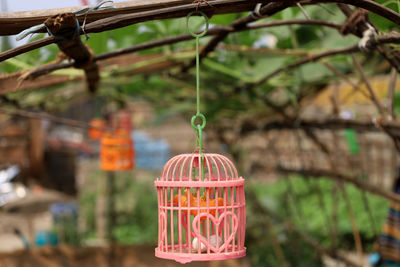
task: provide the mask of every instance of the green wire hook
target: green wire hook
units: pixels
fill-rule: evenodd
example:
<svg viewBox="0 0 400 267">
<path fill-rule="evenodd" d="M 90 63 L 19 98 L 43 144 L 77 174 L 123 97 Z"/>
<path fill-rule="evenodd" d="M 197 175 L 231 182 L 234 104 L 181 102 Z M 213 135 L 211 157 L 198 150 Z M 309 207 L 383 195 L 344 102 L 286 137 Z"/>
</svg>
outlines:
<svg viewBox="0 0 400 267">
<path fill-rule="evenodd" d="M 199 39 L 203 36 L 207 34 L 209 27 L 209 22 L 208 18 L 206 14 L 200 11 L 193 11 L 188 14 L 186 18 L 186 22 L 187 30 L 190 35 L 196 39 L 196 88 L 197 98 L 196 96 L 197 104 L 197 110 L 196 115 L 192 116 L 191 123 L 192 128 L 196 131 L 199 136 L 199 145 L 202 145 L 202 135 L 200 138 L 200 127 L 202 131 L 206 125 L 206 119 L 204 115 L 200 111 L 200 71 L 199 67 L 200 63 L 199 54 Z M 190 18 L 194 15 L 198 15 L 204 18 L 205 22 L 205 29 L 202 33 L 197 34 L 190 30 L 189 24 Z M 197 124 L 197 126 L 195 122 L 197 118 L 201 119 L 201 124 Z"/>
<path fill-rule="evenodd" d="M 203 130 L 206 125 L 206 119 L 204 115 L 200 111 L 200 71 L 199 64 L 200 66 L 199 49 L 199 39 L 207 34 L 209 27 L 209 21 L 207 16 L 203 12 L 199 11 L 193 11 L 188 14 L 186 18 L 186 24 L 187 30 L 190 35 L 196 39 L 196 90 L 197 96 L 196 94 L 197 110 L 196 114 L 191 119 L 191 125 L 193 129 L 197 132 L 198 138 L 197 146 L 199 147 L 201 176 L 203 181 L 205 179 L 204 166 L 203 143 Z M 202 16 L 205 20 L 205 30 L 198 34 L 195 33 L 190 30 L 189 23 L 190 17 L 194 15 Z M 196 120 L 197 118 L 201 119 L 201 124 L 196 124 Z"/>
<path fill-rule="evenodd" d="M 190 35 L 195 38 L 200 38 L 206 35 L 208 31 L 209 27 L 209 21 L 207 15 L 201 11 L 193 11 L 188 14 L 186 18 L 186 24 L 187 30 Z M 198 15 L 204 18 L 205 20 L 205 27 L 206 27 L 204 31 L 198 34 L 195 33 L 190 30 L 189 23 L 190 17 L 194 16 L 192 15 Z"/>
</svg>

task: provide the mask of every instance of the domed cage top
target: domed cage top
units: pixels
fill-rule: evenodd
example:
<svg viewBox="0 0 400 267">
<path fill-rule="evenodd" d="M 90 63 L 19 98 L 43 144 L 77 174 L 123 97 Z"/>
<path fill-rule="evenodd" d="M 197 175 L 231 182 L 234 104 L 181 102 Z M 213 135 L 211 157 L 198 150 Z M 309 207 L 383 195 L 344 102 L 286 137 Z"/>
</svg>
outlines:
<svg viewBox="0 0 400 267">
<path fill-rule="evenodd" d="M 191 154 L 184 154 L 176 156 L 169 160 L 164 167 L 159 181 L 221 181 L 240 180 L 236 169 L 234 165 L 227 157 L 216 154 L 203 154 L 203 164 L 204 168 L 200 168 L 201 156 L 198 152 Z M 204 170 L 204 175 L 202 174 L 202 170 Z"/>
<path fill-rule="evenodd" d="M 172 259 L 182 263 L 193 261 L 219 260 L 237 258 L 245 256 L 246 250 L 244 246 L 245 236 L 245 208 L 244 179 L 238 176 L 235 166 L 227 157 L 216 154 L 204 154 L 195 153 L 178 155 L 169 160 L 164 167 L 160 178 L 155 181 L 158 197 L 159 230 L 158 235 L 158 246 L 156 250 L 156 256 L 161 258 Z"/>
</svg>

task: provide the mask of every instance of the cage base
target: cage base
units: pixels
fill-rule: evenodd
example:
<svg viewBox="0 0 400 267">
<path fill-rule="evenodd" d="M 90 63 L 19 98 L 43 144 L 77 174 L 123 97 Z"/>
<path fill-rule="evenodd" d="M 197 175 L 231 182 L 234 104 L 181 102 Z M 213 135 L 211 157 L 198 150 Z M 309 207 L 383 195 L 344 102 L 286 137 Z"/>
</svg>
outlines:
<svg viewBox="0 0 400 267">
<path fill-rule="evenodd" d="M 157 247 L 155 250 L 155 256 L 159 258 L 165 259 L 174 260 L 179 263 L 183 264 L 188 263 L 194 261 L 206 261 L 223 260 L 227 260 L 232 259 L 241 258 L 246 256 L 246 248 L 243 249 L 239 251 L 231 252 L 223 253 L 225 252 L 208 254 L 206 253 L 184 253 L 170 252 L 166 252 L 160 251 Z"/>
</svg>

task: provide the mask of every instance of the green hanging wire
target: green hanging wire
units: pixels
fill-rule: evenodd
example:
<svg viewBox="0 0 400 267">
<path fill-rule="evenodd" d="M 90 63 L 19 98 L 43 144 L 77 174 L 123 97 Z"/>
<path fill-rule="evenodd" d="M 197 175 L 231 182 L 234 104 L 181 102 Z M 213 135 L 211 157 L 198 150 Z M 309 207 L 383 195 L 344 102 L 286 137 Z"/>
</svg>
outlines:
<svg viewBox="0 0 400 267">
<path fill-rule="evenodd" d="M 203 144 L 203 130 L 206 125 L 206 119 L 204 115 L 200 111 L 200 69 L 199 46 L 199 39 L 204 36 L 207 32 L 209 27 L 209 23 L 208 18 L 203 12 L 199 11 L 195 11 L 188 14 L 186 18 L 186 26 L 188 31 L 190 35 L 196 39 L 196 103 L 197 111 L 195 115 L 191 118 L 191 125 L 193 129 L 197 132 L 198 138 L 197 145 L 199 148 L 200 160 L 201 172 L 202 180 L 204 180 L 204 167 Z M 192 15 L 199 15 L 205 19 L 205 29 L 202 33 L 197 34 L 191 31 L 189 25 L 189 20 Z M 201 124 L 196 124 L 196 119 L 201 119 Z"/>
</svg>

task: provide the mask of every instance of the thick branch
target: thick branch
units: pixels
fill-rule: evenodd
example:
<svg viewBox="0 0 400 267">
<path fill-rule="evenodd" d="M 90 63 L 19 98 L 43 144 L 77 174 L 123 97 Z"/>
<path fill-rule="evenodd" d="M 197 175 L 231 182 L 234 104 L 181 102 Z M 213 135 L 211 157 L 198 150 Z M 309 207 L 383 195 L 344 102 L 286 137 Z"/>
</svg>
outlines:
<svg viewBox="0 0 400 267">
<path fill-rule="evenodd" d="M 142 0 L 113 4 L 118 8 L 111 10 L 105 10 L 93 12 L 88 12 L 87 17 L 88 27 L 87 32 L 99 32 L 127 26 L 135 23 L 152 20 L 183 17 L 195 9 L 199 5 L 191 0 Z M 303 1 L 283 0 L 208 0 L 213 7 L 204 4 L 200 8 L 201 10 L 215 14 L 233 13 L 253 10 L 256 3 L 284 2 L 289 6 L 294 6 L 298 3 L 304 4 L 333 3 L 338 3 L 356 6 L 377 14 L 394 22 L 400 25 L 400 15 L 390 9 L 371 0 L 307 0 Z M 0 12 L 0 22 L 2 26 L 0 31 L 0 35 L 11 35 L 16 34 L 32 26 L 42 23 L 47 17 L 62 13 L 71 12 L 79 7 L 71 8 L 10 13 Z M 78 20 L 82 23 L 85 16 L 80 16 Z M 248 24 L 249 17 L 242 21 Z M 88 26 L 92 24 L 92 28 Z"/>
<path fill-rule="evenodd" d="M 231 27 L 217 26 L 208 31 L 207 35 L 215 35 L 225 33 L 231 33 L 240 31 L 253 30 L 271 27 L 296 24 L 309 25 L 318 25 L 333 28 L 338 30 L 340 29 L 340 25 L 319 20 L 287 20 L 285 21 L 276 21 L 272 22 L 255 24 L 237 29 Z M 103 56 L 107 55 L 107 58 L 110 57 L 138 51 L 155 47 L 177 43 L 193 39 L 193 37 L 188 34 L 184 34 L 176 36 L 169 37 L 136 45 L 123 49 L 121 49 L 103 54 Z M 47 37 L 44 38 L 0 53 L 0 62 L 27 52 L 55 43 L 55 37 Z M 97 58 L 101 60 L 102 58 Z"/>
<path fill-rule="evenodd" d="M 198 5 L 191 0 L 138 0 L 113 4 L 118 8 L 114 9 L 102 10 L 87 13 L 86 17 L 87 27 L 87 32 L 99 32 L 127 26 L 135 23 L 153 20 L 184 17 L 190 12 L 196 9 Z M 81 7 L 74 7 L 72 8 L 67 8 L 47 10 L 9 13 L 7 12 L 0 12 L 0 23 L 2 26 L 0 30 L 0 35 L 11 35 L 16 34 L 28 28 L 39 24 L 49 17 L 62 13 L 69 13 Z M 208 0 L 214 8 L 212 8 L 207 5 L 202 5 L 200 9 L 211 14 L 220 14 L 241 12 L 253 10 L 257 0 Z M 78 17 L 81 24 L 84 22 L 85 14 Z M 96 22 L 96 24 L 91 23 Z"/>
<path fill-rule="evenodd" d="M 89 51 L 88 47 L 83 44 L 78 33 L 79 29 L 77 29 L 76 18 L 74 14 L 70 13 L 64 13 L 47 19 L 45 22 L 47 29 L 57 38 L 62 38 L 62 40 L 58 41 L 57 45 L 62 52 L 69 58 L 74 59 L 74 67 L 76 67 L 84 70 L 87 83 L 90 92 L 95 92 L 97 88 L 100 78 L 98 65 L 92 60 L 93 58 L 91 51 Z"/>
<path fill-rule="evenodd" d="M 13 48 L 0 53 L 0 62 L 1 62 L 8 59 L 28 52 L 51 44 L 55 43 L 55 38 L 50 36 L 51 37 L 48 37 L 24 44 L 24 45 Z"/>
</svg>

